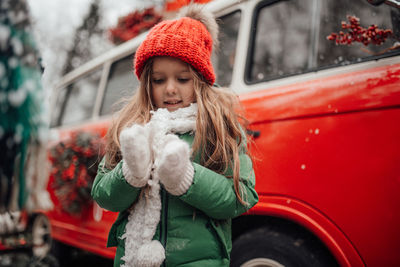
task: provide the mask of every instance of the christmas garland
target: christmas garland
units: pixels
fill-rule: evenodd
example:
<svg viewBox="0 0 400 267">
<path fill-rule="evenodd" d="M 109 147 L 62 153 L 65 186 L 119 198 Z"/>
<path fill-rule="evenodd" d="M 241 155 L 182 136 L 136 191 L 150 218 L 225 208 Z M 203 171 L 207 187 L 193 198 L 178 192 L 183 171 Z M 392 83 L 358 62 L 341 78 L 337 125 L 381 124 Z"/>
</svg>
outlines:
<svg viewBox="0 0 400 267">
<path fill-rule="evenodd" d="M 67 141 L 59 143 L 50 150 L 50 159 L 52 166 L 50 177 L 53 178 L 52 188 L 54 189 L 55 195 L 59 201 L 63 210 L 71 214 L 80 214 L 85 207 L 88 207 L 91 200 L 90 194 L 93 182 L 97 172 L 98 165 L 104 153 L 104 144 L 101 138 L 97 135 L 85 132 L 76 132 Z"/>
<path fill-rule="evenodd" d="M 118 23 L 116 27 L 109 30 L 110 34 L 110 38 L 113 43 L 118 44 L 129 40 L 133 38 L 139 34 L 146 31 L 159 22 L 162 18 L 153 8 L 149 8 L 142 11 L 136 11 L 129 14 L 119 19 Z"/>
</svg>

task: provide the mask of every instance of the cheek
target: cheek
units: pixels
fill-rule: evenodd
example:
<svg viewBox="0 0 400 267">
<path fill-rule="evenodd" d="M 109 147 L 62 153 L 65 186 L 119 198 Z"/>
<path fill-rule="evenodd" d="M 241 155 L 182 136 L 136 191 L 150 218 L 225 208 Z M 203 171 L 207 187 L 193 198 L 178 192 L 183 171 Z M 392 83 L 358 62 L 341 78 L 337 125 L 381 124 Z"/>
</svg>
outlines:
<svg viewBox="0 0 400 267">
<path fill-rule="evenodd" d="M 195 102 L 196 98 L 195 92 L 194 89 L 193 84 L 189 86 L 188 86 L 185 91 L 185 96 L 187 97 L 185 97 L 187 101 L 192 103 Z"/>
<path fill-rule="evenodd" d="M 160 93 L 160 90 L 157 90 L 157 88 L 152 87 L 151 91 L 150 89 L 150 93 L 151 99 L 152 101 L 155 106 L 159 107 L 160 102 L 162 102 L 162 97 Z"/>
<path fill-rule="evenodd" d="M 195 102 L 195 95 L 193 91 L 189 91 L 191 92 L 185 92 L 184 96 L 183 97 L 184 102 L 187 103 L 191 103 Z"/>
<path fill-rule="evenodd" d="M 191 95 L 191 101 L 192 103 L 196 102 L 196 95 L 194 91 L 193 91 Z"/>
</svg>

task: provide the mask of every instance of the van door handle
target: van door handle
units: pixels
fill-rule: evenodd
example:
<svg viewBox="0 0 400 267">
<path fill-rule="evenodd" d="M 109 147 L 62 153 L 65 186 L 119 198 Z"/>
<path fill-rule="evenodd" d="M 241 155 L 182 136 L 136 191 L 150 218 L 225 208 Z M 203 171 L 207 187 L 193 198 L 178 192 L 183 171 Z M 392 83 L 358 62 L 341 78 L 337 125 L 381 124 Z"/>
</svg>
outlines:
<svg viewBox="0 0 400 267">
<path fill-rule="evenodd" d="M 252 136 L 254 138 L 258 138 L 260 135 L 260 131 L 256 130 L 252 130 L 248 129 L 246 130 L 248 135 Z"/>
</svg>

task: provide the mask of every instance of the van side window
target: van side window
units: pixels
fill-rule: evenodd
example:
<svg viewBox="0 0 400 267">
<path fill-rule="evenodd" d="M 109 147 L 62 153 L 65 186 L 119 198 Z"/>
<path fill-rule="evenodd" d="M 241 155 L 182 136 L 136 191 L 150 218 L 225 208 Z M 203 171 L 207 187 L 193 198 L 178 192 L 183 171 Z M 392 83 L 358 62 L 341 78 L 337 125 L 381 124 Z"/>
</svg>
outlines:
<svg viewBox="0 0 400 267">
<path fill-rule="evenodd" d="M 213 65 L 215 69 L 217 76 L 216 81 L 218 85 L 223 86 L 229 86 L 231 82 L 237 42 L 240 23 L 241 13 L 240 11 L 236 11 L 218 19 L 218 23 L 220 28 L 219 38 L 220 44 L 219 49 L 213 57 Z"/>
<path fill-rule="evenodd" d="M 85 76 L 70 84 L 66 88 L 61 88 L 58 94 L 54 111 L 52 112 L 51 127 L 80 122 L 91 118 L 98 88 L 101 76 L 101 70 L 97 70 Z"/>
<path fill-rule="evenodd" d="M 342 21 L 349 23 L 347 17 L 349 15 L 359 17 L 361 27 L 367 28 L 373 24 L 377 25 L 380 29 L 392 29 L 397 36 L 397 41 L 399 41 L 400 37 L 398 32 L 400 27 L 400 10 L 385 4 L 378 6 L 372 6 L 366 1 L 331 0 L 329 1 L 321 1 L 320 6 L 320 23 L 321 26 L 319 35 L 318 46 L 317 67 L 321 67 L 335 65 L 343 65 L 366 60 L 387 55 L 396 52 L 389 49 L 395 44 L 396 40 L 393 38 L 389 38 L 381 45 L 376 45 L 370 44 L 366 46 L 358 42 L 354 42 L 350 45 L 336 45 L 334 41 L 329 41 L 325 38 L 332 33 L 342 31 L 341 26 Z M 396 49 L 398 54 L 400 49 Z"/>
<path fill-rule="evenodd" d="M 100 116 L 110 114 L 115 111 L 119 110 L 122 106 L 118 101 L 122 97 L 126 97 L 131 96 L 138 87 L 139 83 L 134 73 L 133 68 L 133 55 L 130 55 L 113 63 L 111 67 L 109 76 L 105 91 L 101 108 L 100 112 Z"/>
<path fill-rule="evenodd" d="M 400 49 L 391 49 L 400 38 L 399 33 L 399 20 L 400 14 L 398 9 L 386 5 L 374 6 L 363 0 L 327 0 L 323 1 L 315 0 L 293 0 L 291 1 L 263 1 L 256 8 L 253 17 L 252 31 L 247 62 L 245 80 L 249 83 L 254 83 L 276 79 L 330 67 L 345 65 L 392 55 L 400 53 Z M 397 38 L 388 39 L 383 45 L 371 45 L 365 46 L 358 42 L 348 45 L 336 45 L 335 41 L 328 40 L 327 37 L 334 32 L 344 31 L 341 27 L 342 21 L 348 22 L 347 15 L 359 17 L 362 28 L 368 28 L 372 23 L 383 29 L 392 29 Z"/>
<path fill-rule="evenodd" d="M 310 53 L 311 41 L 312 6 L 313 0 L 295 0 L 293 1 L 284 1 L 276 2 L 270 5 L 264 5 L 257 9 L 255 16 L 255 26 L 253 26 L 254 34 L 250 65 L 251 67 L 248 80 L 253 82 L 277 78 L 283 75 L 288 75 L 301 73 L 307 70 Z"/>
</svg>

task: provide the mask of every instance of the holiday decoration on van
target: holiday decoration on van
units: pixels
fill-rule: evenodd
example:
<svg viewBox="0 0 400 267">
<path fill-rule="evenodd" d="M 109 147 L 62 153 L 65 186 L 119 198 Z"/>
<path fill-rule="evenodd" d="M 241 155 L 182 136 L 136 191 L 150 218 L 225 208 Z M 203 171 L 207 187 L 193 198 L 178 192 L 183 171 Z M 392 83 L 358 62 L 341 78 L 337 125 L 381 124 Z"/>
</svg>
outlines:
<svg viewBox="0 0 400 267">
<path fill-rule="evenodd" d="M 393 35 L 393 31 L 390 29 L 381 29 L 375 24 L 371 25 L 367 28 L 363 28 L 360 24 L 360 19 L 354 16 L 347 16 L 349 23 L 342 21 L 341 28 L 349 31 L 345 33 L 342 30 L 338 33 L 331 33 L 326 39 L 334 41 L 339 45 L 349 45 L 355 42 L 359 42 L 367 46 L 370 44 L 379 45 L 383 44 L 387 39 Z"/>
<path fill-rule="evenodd" d="M 154 8 L 149 8 L 142 11 L 136 11 L 129 14 L 125 16 L 120 18 L 116 27 L 109 30 L 110 34 L 111 41 L 116 44 L 119 44 L 123 42 L 127 41 L 135 37 L 139 34 L 149 29 L 157 23 L 163 18 L 156 12 Z"/>
<path fill-rule="evenodd" d="M 71 214 L 80 214 L 84 208 L 88 206 L 88 204 L 91 200 L 91 189 L 97 170 L 98 165 L 104 153 L 104 145 L 102 139 L 97 135 L 85 132 L 74 133 L 67 141 L 61 142 L 51 149 L 50 154 L 50 160 L 53 167 L 51 171 L 51 175 L 53 179 L 52 187 L 54 188 L 55 194 L 63 210 Z"/>
<path fill-rule="evenodd" d="M 174 11 L 178 10 L 182 7 L 191 3 L 192 2 L 196 3 L 203 4 L 210 2 L 210 0 L 168 0 L 166 1 L 165 2 L 165 10 L 168 11 Z"/>
</svg>

